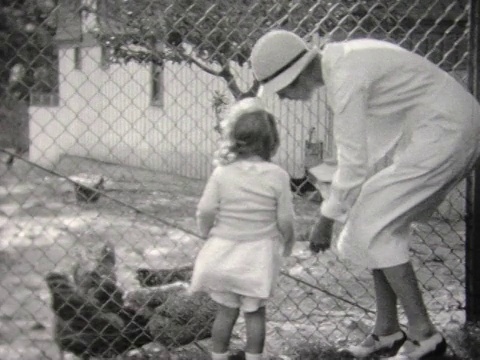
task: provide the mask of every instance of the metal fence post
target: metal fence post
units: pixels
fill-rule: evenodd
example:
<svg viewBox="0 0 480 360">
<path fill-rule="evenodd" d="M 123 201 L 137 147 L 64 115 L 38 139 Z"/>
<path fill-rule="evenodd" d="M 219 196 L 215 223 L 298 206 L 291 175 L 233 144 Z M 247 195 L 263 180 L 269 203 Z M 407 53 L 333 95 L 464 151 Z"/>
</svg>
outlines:
<svg viewBox="0 0 480 360">
<path fill-rule="evenodd" d="M 480 259 L 480 162 L 473 173 L 467 179 L 467 185 L 466 240 L 466 320 L 469 322 L 476 322 L 480 321 L 480 263 L 478 259 Z M 472 93 L 480 100 L 480 68 L 479 64 L 480 60 L 480 2 L 477 0 L 471 0 L 470 27 L 471 25 L 470 39 L 469 85 Z"/>
</svg>

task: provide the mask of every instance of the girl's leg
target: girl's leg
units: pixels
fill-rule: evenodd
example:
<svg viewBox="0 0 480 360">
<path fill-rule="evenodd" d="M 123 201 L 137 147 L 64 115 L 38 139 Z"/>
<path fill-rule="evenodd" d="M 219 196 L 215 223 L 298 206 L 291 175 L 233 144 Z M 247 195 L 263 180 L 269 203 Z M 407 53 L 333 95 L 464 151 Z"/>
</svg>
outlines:
<svg viewBox="0 0 480 360">
<path fill-rule="evenodd" d="M 372 273 L 373 275 L 376 300 L 376 308 L 377 308 L 374 328 L 373 333 L 379 336 L 384 336 L 393 334 L 401 330 L 398 319 L 397 304 L 397 297 L 384 274 L 382 270 L 376 269 Z"/>
<path fill-rule="evenodd" d="M 409 335 L 412 339 L 419 340 L 423 340 L 435 334 L 436 330 L 429 317 L 418 283 L 412 264 L 409 262 L 396 266 L 382 269 L 386 279 L 402 304 L 408 321 L 409 329 Z"/>
<path fill-rule="evenodd" d="M 212 334 L 213 352 L 217 354 L 222 354 L 227 353 L 233 328 L 237 320 L 239 313 L 239 308 L 230 308 L 220 304 L 217 304 L 218 308 L 212 329 Z"/>
<path fill-rule="evenodd" d="M 265 317 L 266 311 L 264 306 L 253 312 L 245 312 L 244 314 L 246 325 L 247 340 L 246 349 L 246 353 L 251 354 L 262 354 L 264 348 L 266 327 L 265 321 Z"/>
</svg>

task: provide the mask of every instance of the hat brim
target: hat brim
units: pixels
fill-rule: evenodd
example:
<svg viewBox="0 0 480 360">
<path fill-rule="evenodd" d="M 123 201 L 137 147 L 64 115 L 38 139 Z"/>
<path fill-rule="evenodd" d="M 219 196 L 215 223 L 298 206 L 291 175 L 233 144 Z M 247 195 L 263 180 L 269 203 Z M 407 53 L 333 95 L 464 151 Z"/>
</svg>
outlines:
<svg viewBox="0 0 480 360">
<path fill-rule="evenodd" d="M 334 163 L 324 162 L 314 167 L 313 167 L 308 170 L 315 178 L 318 182 L 328 183 L 332 182 L 333 177 L 337 169 L 337 165 Z"/>
<path fill-rule="evenodd" d="M 287 69 L 274 78 L 267 82 L 261 85 L 256 96 L 261 97 L 264 95 L 274 94 L 283 89 L 292 83 L 301 73 L 310 62 L 319 54 L 317 47 L 311 49 L 303 56 L 291 66 Z"/>
</svg>

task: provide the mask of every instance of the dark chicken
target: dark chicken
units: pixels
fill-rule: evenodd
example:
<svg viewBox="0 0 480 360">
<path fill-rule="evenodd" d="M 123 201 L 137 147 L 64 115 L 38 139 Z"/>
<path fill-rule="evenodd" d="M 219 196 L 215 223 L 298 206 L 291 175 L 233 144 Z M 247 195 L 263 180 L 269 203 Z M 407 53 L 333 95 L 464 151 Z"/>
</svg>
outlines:
<svg viewBox="0 0 480 360">
<path fill-rule="evenodd" d="M 112 281 L 117 282 L 115 269 L 116 263 L 116 257 L 114 245 L 110 241 L 106 241 L 99 254 L 96 260 L 96 266 L 95 270 L 101 275 L 108 278 Z"/>
<path fill-rule="evenodd" d="M 307 193 L 309 193 L 317 191 L 317 189 L 312 181 L 310 176 L 309 175 L 307 169 L 303 177 L 295 178 L 291 177 L 290 180 L 290 187 L 292 192 L 297 194 L 300 195 L 304 195 Z"/>
<path fill-rule="evenodd" d="M 91 187 L 79 183 L 75 183 L 74 186 L 75 194 L 77 201 L 82 202 L 93 203 L 98 201 L 101 195 L 99 191 L 103 191 L 105 189 L 104 184 L 104 178 L 103 176 Z"/>
<path fill-rule="evenodd" d="M 97 271 L 92 271 L 81 281 L 82 292 L 87 298 L 104 311 L 114 313 L 116 313 L 123 308 L 123 297 L 124 293 L 123 290 L 118 287 L 117 284 L 108 278 L 101 276 Z M 86 293 L 82 291 L 87 290 Z"/>
<path fill-rule="evenodd" d="M 10 170 L 13 166 L 16 159 L 17 158 L 22 158 L 28 151 L 28 146 L 24 144 L 23 145 L 19 144 L 15 145 L 14 146 L 14 152 L 8 152 L 7 154 L 8 156 L 5 162 L 5 164 L 8 170 Z"/>
<path fill-rule="evenodd" d="M 51 293 L 52 301 L 51 305 L 55 315 L 55 340 L 59 347 L 63 357 L 63 352 L 68 351 L 84 359 L 90 359 L 90 357 L 110 358 L 123 353 L 130 349 L 140 347 L 152 341 L 151 336 L 147 329 L 148 319 L 126 308 L 120 308 L 115 312 L 109 312 L 103 307 L 98 306 L 76 288 L 66 275 L 58 273 L 49 273 L 46 277 L 46 281 Z"/>
<path fill-rule="evenodd" d="M 117 286 L 115 269 L 116 261 L 115 249 L 112 243 L 106 242 L 103 246 L 92 270 L 87 270 L 85 264 L 78 263 L 74 266 L 73 275 L 74 281 L 79 291 L 104 310 L 110 312 L 115 312 L 120 310 L 123 306 L 123 299 L 124 291 Z"/>
<path fill-rule="evenodd" d="M 71 352 L 87 360 L 90 356 L 105 357 L 122 353 L 129 349 L 141 346 L 151 341 L 147 328 L 148 320 L 134 311 L 125 307 L 123 297 L 124 291 L 117 286 L 115 269 L 116 263 L 115 249 L 112 243 L 106 241 L 92 267 L 87 265 L 86 261 L 75 264 L 73 273 L 74 285 L 66 275 L 54 273 L 48 275 L 46 280 L 52 295 L 52 307 L 56 316 L 56 326 L 55 337 L 60 349 Z"/>
<path fill-rule="evenodd" d="M 117 285 L 115 270 L 116 262 L 114 245 L 106 241 L 97 258 L 89 264 L 85 255 L 79 254 L 79 261 L 74 268 L 73 283 L 66 274 L 49 273 L 46 278 L 52 296 L 52 308 L 55 315 L 55 340 L 61 352 L 70 352 L 86 360 L 92 357 L 101 358 L 111 358 L 141 347 L 152 342 L 156 342 L 166 348 L 177 347 L 209 337 L 217 305 L 205 294 L 188 294 L 185 282 L 191 278 L 192 266 L 186 266 L 174 269 L 138 269 L 137 276 L 143 286 L 157 286 L 151 289 L 141 288 L 126 293 Z"/>
<path fill-rule="evenodd" d="M 14 163 L 15 157 L 14 155 L 9 155 L 5 163 L 7 168 L 7 169 L 11 169 Z"/>
<path fill-rule="evenodd" d="M 180 281 L 183 282 L 188 282 L 192 275 L 193 267 L 189 265 L 172 269 L 157 269 L 139 268 L 136 272 L 137 276 L 136 277 L 142 287 L 147 287 L 160 286 L 169 284 Z"/>
</svg>

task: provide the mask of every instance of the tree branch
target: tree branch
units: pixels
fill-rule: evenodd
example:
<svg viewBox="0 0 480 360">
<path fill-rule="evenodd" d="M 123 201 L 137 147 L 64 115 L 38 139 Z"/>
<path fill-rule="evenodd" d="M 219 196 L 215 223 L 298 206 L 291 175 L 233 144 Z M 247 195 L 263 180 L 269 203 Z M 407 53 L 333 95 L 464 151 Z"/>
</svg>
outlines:
<svg viewBox="0 0 480 360">
<path fill-rule="evenodd" d="M 240 89 L 236 81 L 228 63 L 224 63 L 226 64 L 223 64 L 222 69 L 219 75 L 220 76 L 225 79 L 228 88 L 236 100 L 238 100 L 242 98 L 243 97 L 243 93 Z"/>
<path fill-rule="evenodd" d="M 217 77 L 222 75 L 221 74 L 222 70 L 218 71 L 216 71 L 213 69 L 207 66 L 193 57 L 181 52 L 174 48 L 172 50 L 176 51 L 184 60 L 188 62 L 192 62 L 194 64 L 202 70 L 212 75 L 217 76 Z"/>
<path fill-rule="evenodd" d="M 172 49 L 178 52 L 185 60 L 193 63 L 202 70 L 210 74 L 218 77 L 222 77 L 225 81 L 228 88 L 236 100 L 246 97 L 247 95 L 242 92 L 237 83 L 228 63 L 229 62 L 225 62 L 219 66 L 221 66 L 221 71 L 216 71 L 205 65 L 193 57 L 186 54 L 180 52 L 176 49 Z"/>
<path fill-rule="evenodd" d="M 260 86 L 259 82 L 256 80 L 255 79 L 253 83 L 250 87 L 243 95 L 243 97 L 255 97 L 257 93 Z"/>
</svg>

